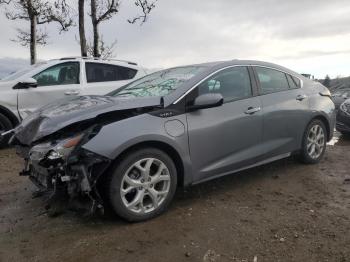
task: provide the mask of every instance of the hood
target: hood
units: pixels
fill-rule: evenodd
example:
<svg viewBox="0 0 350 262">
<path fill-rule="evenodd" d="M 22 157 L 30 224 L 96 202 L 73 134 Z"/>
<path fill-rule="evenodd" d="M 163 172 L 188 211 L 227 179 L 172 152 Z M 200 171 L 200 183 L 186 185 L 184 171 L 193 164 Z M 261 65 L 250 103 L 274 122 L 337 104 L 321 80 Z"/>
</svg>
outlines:
<svg viewBox="0 0 350 262">
<path fill-rule="evenodd" d="M 0 80 L 0 91 L 6 89 L 6 90 L 8 89 L 12 89 L 18 81 L 10 81 Z"/>
<path fill-rule="evenodd" d="M 62 99 L 43 107 L 33 113 L 23 120 L 21 124 L 14 130 L 14 137 L 22 144 L 29 145 L 33 142 L 56 132 L 75 123 L 93 119 L 103 114 L 132 109 L 161 106 L 161 98 L 159 97 L 136 98 L 128 99 L 116 98 L 108 96 L 80 96 L 77 97 Z"/>
</svg>

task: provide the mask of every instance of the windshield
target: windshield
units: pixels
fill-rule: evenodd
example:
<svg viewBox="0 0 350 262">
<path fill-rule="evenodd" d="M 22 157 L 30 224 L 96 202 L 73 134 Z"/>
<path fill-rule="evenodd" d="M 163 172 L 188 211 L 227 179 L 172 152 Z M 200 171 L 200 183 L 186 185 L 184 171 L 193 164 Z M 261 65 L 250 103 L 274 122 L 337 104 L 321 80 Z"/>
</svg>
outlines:
<svg viewBox="0 0 350 262">
<path fill-rule="evenodd" d="M 205 67 L 201 66 L 188 66 L 186 67 L 181 67 L 169 69 L 157 72 L 149 75 L 130 84 L 126 86 L 122 89 L 119 89 L 108 94 L 108 95 L 112 96 L 131 97 L 142 97 L 161 96 L 165 96 L 169 94 L 175 90 L 181 85 L 192 78 L 201 71 Z"/>
</svg>

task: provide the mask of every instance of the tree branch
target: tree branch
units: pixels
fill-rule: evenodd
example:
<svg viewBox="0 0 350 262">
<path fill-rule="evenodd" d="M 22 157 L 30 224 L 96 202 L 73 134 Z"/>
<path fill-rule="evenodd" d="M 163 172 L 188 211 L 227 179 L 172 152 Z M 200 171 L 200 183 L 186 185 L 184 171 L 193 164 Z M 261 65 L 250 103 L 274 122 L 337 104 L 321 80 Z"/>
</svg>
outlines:
<svg viewBox="0 0 350 262">
<path fill-rule="evenodd" d="M 136 6 L 141 8 L 142 14 L 132 19 L 128 19 L 128 21 L 129 23 L 134 24 L 138 21 L 140 21 L 140 25 L 141 25 L 147 21 L 148 16 L 153 9 L 155 8 L 155 3 L 159 0 L 152 1 L 154 2 L 149 2 L 149 0 L 136 0 L 135 3 Z"/>
<path fill-rule="evenodd" d="M 105 59 L 111 58 L 116 56 L 115 52 L 116 50 L 117 40 L 115 40 L 109 45 L 108 46 L 104 40 L 103 41 L 103 36 L 102 34 L 99 40 L 100 58 Z M 88 41 L 87 44 L 87 52 L 88 56 L 94 57 L 94 48 L 93 43 L 92 41 Z"/>
<path fill-rule="evenodd" d="M 17 38 L 15 39 L 10 39 L 11 41 L 16 42 L 23 46 L 29 46 L 30 44 L 31 36 L 30 38 L 30 33 L 18 28 L 17 31 Z M 47 45 L 48 34 L 45 32 L 39 31 L 41 32 L 37 32 L 36 39 L 36 43 L 39 45 Z"/>
<path fill-rule="evenodd" d="M 69 6 L 66 2 L 65 0 L 56 0 L 53 6 L 48 4 L 48 2 L 46 2 L 38 8 L 35 10 L 37 10 L 39 14 L 37 17 L 37 24 L 44 24 L 53 22 L 57 22 L 60 26 L 59 32 L 68 31 L 69 27 L 73 26 L 74 24 L 73 20 L 71 16 L 71 10 Z"/>
</svg>

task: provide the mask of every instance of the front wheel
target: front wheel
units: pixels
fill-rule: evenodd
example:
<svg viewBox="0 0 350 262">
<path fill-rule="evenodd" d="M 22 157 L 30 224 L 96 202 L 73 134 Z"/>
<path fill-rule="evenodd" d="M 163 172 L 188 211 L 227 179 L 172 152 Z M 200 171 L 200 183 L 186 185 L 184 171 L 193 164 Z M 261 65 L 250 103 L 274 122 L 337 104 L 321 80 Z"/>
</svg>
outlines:
<svg viewBox="0 0 350 262">
<path fill-rule="evenodd" d="M 326 149 L 327 137 L 327 131 L 323 122 L 317 119 L 315 119 L 310 123 L 305 131 L 303 139 L 302 147 L 301 152 L 301 159 L 303 163 L 310 164 L 315 164 L 319 162 L 322 158 L 324 154 Z"/>
<path fill-rule="evenodd" d="M 169 205 L 173 198 L 177 187 L 177 175 L 176 168 L 173 161 L 167 154 L 160 150 L 152 148 L 145 148 L 130 153 L 119 162 L 115 166 L 114 170 L 111 174 L 109 185 L 109 201 L 115 213 L 126 220 L 135 222 L 147 220 L 157 216 L 164 212 Z"/>
</svg>

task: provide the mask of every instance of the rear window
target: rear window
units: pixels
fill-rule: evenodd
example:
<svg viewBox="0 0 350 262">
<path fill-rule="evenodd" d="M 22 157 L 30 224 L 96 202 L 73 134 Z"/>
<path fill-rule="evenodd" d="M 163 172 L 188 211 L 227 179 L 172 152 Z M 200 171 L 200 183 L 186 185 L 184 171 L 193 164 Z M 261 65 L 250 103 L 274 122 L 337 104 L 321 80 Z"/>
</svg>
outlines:
<svg viewBox="0 0 350 262">
<path fill-rule="evenodd" d="M 99 63 L 95 63 L 87 62 L 86 64 L 85 62 L 86 68 L 86 73 L 87 81 L 88 83 L 99 82 L 117 81 L 124 80 L 129 80 L 133 78 L 134 78 L 137 73 L 137 70 L 132 68 L 125 67 L 114 65 Z"/>
<path fill-rule="evenodd" d="M 287 79 L 286 74 L 282 72 L 273 69 L 261 67 L 256 67 L 256 70 L 260 84 L 262 94 L 267 94 L 277 92 L 284 91 L 289 89 L 289 85 Z"/>
</svg>

